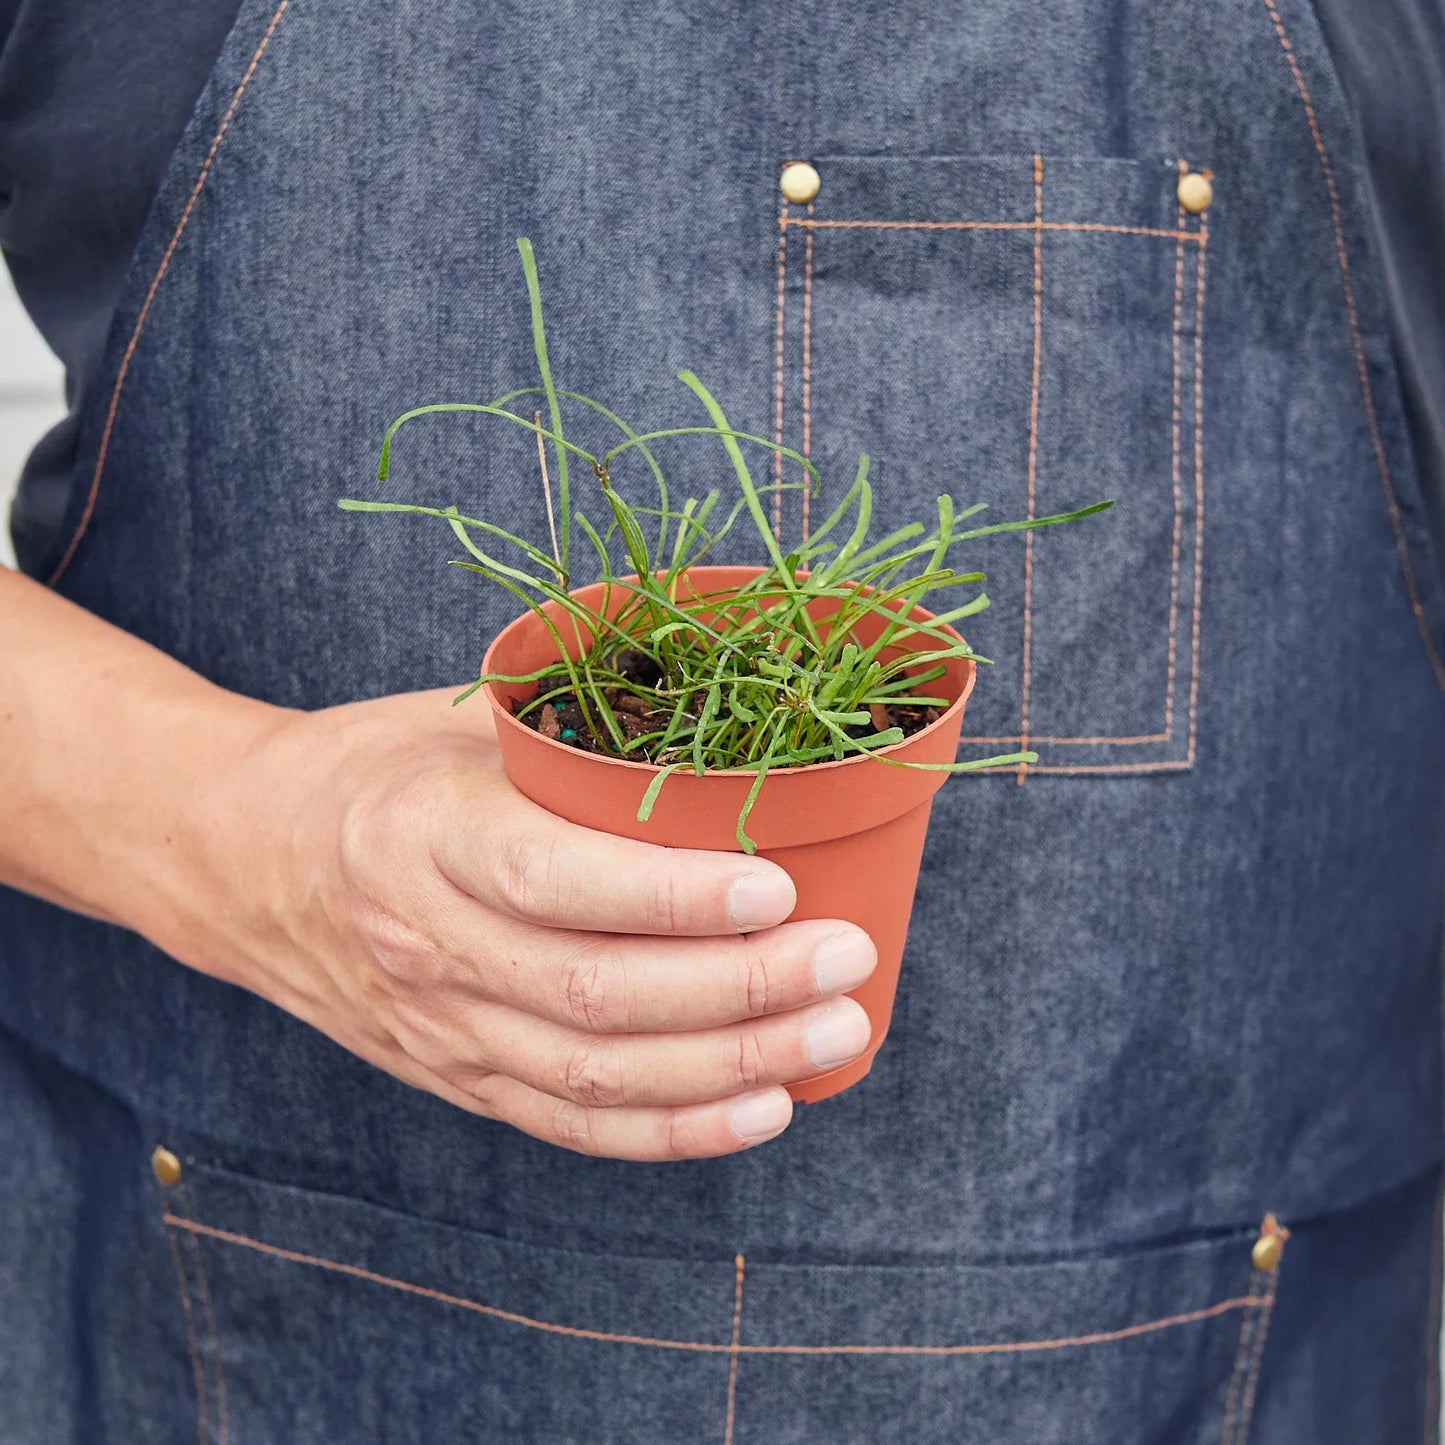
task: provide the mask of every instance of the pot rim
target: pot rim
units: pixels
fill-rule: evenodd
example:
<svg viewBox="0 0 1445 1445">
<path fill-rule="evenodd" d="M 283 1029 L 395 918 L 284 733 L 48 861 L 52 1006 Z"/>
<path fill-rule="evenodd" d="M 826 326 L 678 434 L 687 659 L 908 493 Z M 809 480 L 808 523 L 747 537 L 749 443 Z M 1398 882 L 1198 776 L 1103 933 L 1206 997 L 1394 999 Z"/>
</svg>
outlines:
<svg viewBox="0 0 1445 1445">
<path fill-rule="evenodd" d="M 959 695 L 934 721 L 898 742 L 873 754 L 856 753 L 846 758 L 767 769 L 769 778 L 803 774 L 814 775 L 855 765 L 876 762 L 917 746 L 921 740 L 945 725 L 954 713 L 963 709 L 970 697 L 977 675 L 977 666 L 972 658 L 961 659 L 966 668 L 966 677 Z M 496 684 L 488 683 L 481 688 L 496 718 L 547 748 L 555 749 L 569 759 L 627 769 L 652 775 L 662 771 L 663 765 L 635 761 L 587 752 L 546 736 L 518 720 L 495 693 Z M 709 768 L 700 776 L 688 769 L 679 770 L 675 778 L 690 777 L 697 781 L 710 777 L 755 777 L 756 768 L 721 769 Z M 534 613 L 528 612 L 516 617 L 494 637 L 483 658 L 482 671 L 486 673 L 488 660 L 508 630 Z M 755 576 L 766 568 L 717 564 L 688 570 L 681 575 L 711 571 L 751 571 Z M 569 590 L 570 596 L 605 584 L 600 581 Z M 949 624 L 938 625 L 963 643 L 963 636 Z M 635 581 L 638 574 L 628 574 L 615 580 Z M 930 620 L 935 616 L 925 608 L 918 607 Z M 809 574 L 798 573 L 799 579 Z"/>
</svg>

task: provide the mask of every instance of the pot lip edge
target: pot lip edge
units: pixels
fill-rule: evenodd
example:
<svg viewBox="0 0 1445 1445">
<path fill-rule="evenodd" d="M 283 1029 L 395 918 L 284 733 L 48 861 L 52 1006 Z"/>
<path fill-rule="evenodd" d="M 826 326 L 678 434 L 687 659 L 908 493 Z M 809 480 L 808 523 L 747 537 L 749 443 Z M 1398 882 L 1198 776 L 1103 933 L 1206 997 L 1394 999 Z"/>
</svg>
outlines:
<svg viewBox="0 0 1445 1445">
<path fill-rule="evenodd" d="M 853 765 L 877 762 L 914 748 L 924 739 L 950 722 L 956 712 L 961 714 L 970 697 L 977 678 L 977 663 L 971 658 L 963 658 L 966 674 L 959 696 L 931 723 L 874 756 L 858 754 L 841 760 L 835 759 L 768 770 L 767 777 L 813 776 Z M 488 683 L 481 689 L 494 716 L 531 742 L 556 750 L 570 759 L 628 770 L 653 776 L 662 771 L 662 765 L 584 752 L 555 739 L 547 738 L 536 730 L 518 721 L 497 696 L 494 684 Z M 709 769 L 700 775 L 681 769 L 676 776 L 690 778 L 695 785 L 710 778 L 733 779 L 756 776 L 756 769 Z M 524 613 L 517 616 L 495 635 L 484 654 L 483 665 L 502 636 L 513 626 L 532 614 Z M 764 568 L 716 564 L 697 571 L 717 570 L 762 572 Z M 948 624 L 940 624 L 964 641 L 961 634 Z M 579 592 L 604 583 L 599 581 L 574 590 Z M 628 579 L 635 580 L 637 574 L 628 574 Z"/>
</svg>

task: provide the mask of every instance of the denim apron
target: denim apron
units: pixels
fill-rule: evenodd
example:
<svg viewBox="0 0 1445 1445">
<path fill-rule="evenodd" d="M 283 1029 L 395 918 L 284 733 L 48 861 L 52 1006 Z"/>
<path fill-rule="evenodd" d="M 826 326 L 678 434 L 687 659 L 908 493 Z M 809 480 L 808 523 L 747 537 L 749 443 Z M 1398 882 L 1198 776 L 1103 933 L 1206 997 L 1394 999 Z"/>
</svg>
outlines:
<svg viewBox="0 0 1445 1445">
<path fill-rule="evenodd" d="M 891 1038 L 863 1085 L 800 1113 L 780 1141 L 733 1158 L 656 1167 L 575 1156 L 406 1088 L 254 996 L 184 969 L 132 935 L 9 893 L 0 900 L 0 1433 L 6 1442 L 658 1442 L 715 1445 L 904 1441 L 936 1445 L 1353 1445 L 1433 1439 L 1441 1157 L 1441 887 L 1445 874 L 1445 603 L 1404 424 L 1360 172 L 1342 94 L 1306 0 L 1107 0 L 747 5 L 245 0 L 140 241 L 85 429 L 73 510 L 45 573 L 62 593 L 238 691 L 301 708 L 467 680 L 512 601 L 440 563 L 451 541 L 437 525 L 341 515 L 342 493 L 458 504 L 542 540 L 547 524 L 527 436 L 464 417 L 417 423 L 402 436 L 387 489 L 370 480 L 383 425 L 413 403 L 484 399 L 535 379 L 515 237 L 537 243 L 559 380 L 650 426 L 701 420 L 672 372 L 693 367 L 741 425 L 805 449 L 824 472 L 821 495 L 776 494 L 785 539 L 815 523 L 870 451 L 884 520 L 925 515 L 941 489 L 1012 518 L 1116 498 L 1102 518 L 980 548 L 994 603 L 971 634 L 988 668 L 969 707 L 965 756 L 1032 746 L 1036 767 L 951 781 L 937 798 Z M 714 444 L 667 454 L 682 495 L 726 476 Z M 796 157 L 819 171 L 814 201 L 785 203 L 778 175 Z M 1179 178 L 1209 176 L 1212 204 L 1186 209 Z"/>
</svg>

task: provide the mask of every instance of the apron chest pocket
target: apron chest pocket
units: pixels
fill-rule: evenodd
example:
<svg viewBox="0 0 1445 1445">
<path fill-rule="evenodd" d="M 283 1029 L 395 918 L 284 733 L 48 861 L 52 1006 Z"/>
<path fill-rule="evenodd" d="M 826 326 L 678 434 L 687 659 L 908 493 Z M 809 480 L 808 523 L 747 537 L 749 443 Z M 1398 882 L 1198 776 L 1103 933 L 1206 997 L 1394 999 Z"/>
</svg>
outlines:
<svg viewBox="0 0 1445 1445">
<path fill-rule="evenodd" d="M 1041 755 L 1033 773 L 1188 769 L 1194 758 L 1205 494 L 1202 343 L 1209 213 L 1186 212 L 1175 194 L 1187 162 L 1051 157 L 872 157 L 816 156 L 822 184 L 814 203 L 785 204 L 779 218 L 774 425 L 821 467 L 824 491 L 810 502 L 790 487 L 778 497 L 784 537 L 798 535 L 823 514 L 864 450 L 871 455 L 881 528 L 939 492 L 990 505 L 983 521 L 1047 515 L 1112 497 L 1114 510 L 1066 527 L 974 543 L 961 558 L 987 572 L 991 608 L 973 621 L 969 641 L 998 664 L 984 672 L 965 725 L 964 758 L 1027 746 Z M 774 481 L 796 482 L 800 469 L 777 467 Z"/>
</svg>

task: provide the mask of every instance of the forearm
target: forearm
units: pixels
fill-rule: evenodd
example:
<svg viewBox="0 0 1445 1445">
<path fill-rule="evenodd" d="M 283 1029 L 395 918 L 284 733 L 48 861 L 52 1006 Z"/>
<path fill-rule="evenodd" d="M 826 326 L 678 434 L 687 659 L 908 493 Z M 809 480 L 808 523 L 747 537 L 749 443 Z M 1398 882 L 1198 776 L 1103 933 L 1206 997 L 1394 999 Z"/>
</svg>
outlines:
<svg viewBox="0 0 1445 1445">
<path fill-rule="evenodd" d="M 144 930 L 207 825 L 192 804 L 216 769 L 225 767 L 279 711 L 219 689 L 170 657 L 84 611 L 28 579 L 0 567 L 0 881 L 90 915 Z"/>
</svg>

